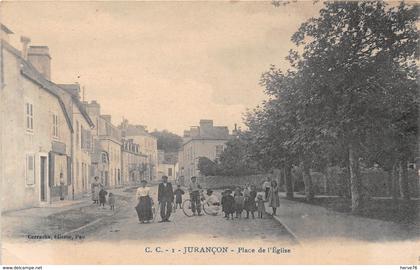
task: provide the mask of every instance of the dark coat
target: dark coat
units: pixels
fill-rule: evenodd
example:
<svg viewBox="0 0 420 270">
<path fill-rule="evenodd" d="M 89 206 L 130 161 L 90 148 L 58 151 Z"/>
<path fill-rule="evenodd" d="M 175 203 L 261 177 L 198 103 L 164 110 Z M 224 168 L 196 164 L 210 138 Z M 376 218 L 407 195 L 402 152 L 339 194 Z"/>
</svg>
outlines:
<svg viewBox="0 0 420 270">
<path fill-rule="evenodd" d="M 105 203 L 106 201 L 106 196 L 108 193 L 108 192 L 102 189 L 102 190 L 99 191 L 99 198 L 100 202 L 101 202 Z"/>
<path fill-rule="evenodd" d="M 176 199 L 176 203 L 182 203 L 182 195 L 186 193 L 182 190 L 183 189 L 178 188 L 174 191 Z"/>
<path fill-rule="evenodd" d="M 227 195 L 222 198 L 222 204 L 223 212 L 225 212 L 227 214 L 231 214 L 235 212 L 235 201 L 233 196 L 231 195 Z"/>
<path fill-rule="evenodd" d="M 158 201 L 161 202 L 173 202 L 174 198 L 174 194 L 172 185 L 171 183 L 167 183 L 165 188 L 164 183 L 160 183 L 158 187 Z"/>
</svg>

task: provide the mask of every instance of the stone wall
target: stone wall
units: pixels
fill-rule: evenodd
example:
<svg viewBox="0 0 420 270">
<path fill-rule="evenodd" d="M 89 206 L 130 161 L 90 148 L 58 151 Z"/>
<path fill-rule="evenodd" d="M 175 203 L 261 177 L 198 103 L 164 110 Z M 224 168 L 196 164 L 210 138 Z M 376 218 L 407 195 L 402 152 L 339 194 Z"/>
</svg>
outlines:
<svg viewBox="0 0 420 270">
<path fill-rule="evenodd" d="M 259 175 L 239 176 L 203 176 L 199 178 L 199 182 L 203 188 L 220 189 L 231 188 L 239 186 L 244 186 L 247 184 L 255 185 L 258 189 L 262 189 L 262 185 L 265 180 L 269 177 L 274 179 L 272 174 L 257 174 Z"/>
</svg>

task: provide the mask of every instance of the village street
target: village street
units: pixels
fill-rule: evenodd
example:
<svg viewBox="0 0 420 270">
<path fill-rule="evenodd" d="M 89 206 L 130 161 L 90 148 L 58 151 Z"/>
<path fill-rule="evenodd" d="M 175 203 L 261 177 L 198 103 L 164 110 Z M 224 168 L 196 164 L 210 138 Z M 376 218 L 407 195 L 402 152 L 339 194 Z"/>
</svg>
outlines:
<svg viewBox="0 0 420 270">
<path fill-rule="evenodd" d="M 261 219 L 244 219 L 226 220 L 221 216 L 210 216 L 206 215 L 193 217 L 186 217 L 181 208 L 172 213 L 169 223 L 159 223 L 160 218 L 158 209 L 156 209 L 157 216 L 154 222 L 149 224 L 139 224 L 134 208 L 136 204 L 134 188 L 112 191 L 117 195 L 116 212 L 111 212 L 108 205 L 103 209 L 91 204 L 89 199 L 85 200 L 80 206 L 61 212 L 56 208 L 36 208 L 9 213 L 3 216 L 3 237 L 17 240 L 32 241 L 36 240 L 27 238 L 47 235 L 53 237 L 58 234 L 64 238 L 77 235 L 82 237 L 81 241 L 93 241 L 98 240 L 107 241 L 140 240 L 150 242 L 162 242 L 182 240 L 187 237 L 193 241 L 200 241 L 204 243 L 209 240 L 223 239 L 224 242 L 236 242 L 242 239 L 249 241 L 258 240 L 262 242 L 273 243 L 285 242 L 290 243 L 295 241 L 291 234 L 277 221 L 268 215 Z M 151 187 L 153 200 L 157 202 L 157 186 Z"/>
<path fill-rule="evenodd" d="M 157 223 L 160 219 L 158 209 L 156 209 L 158 215 L 153 223 L 147 224 L 139 224 L 136 213 L 134 209 L 135 204 L 134 193 L 133 200 L 129 203 L 124 205 L 118 214 L 109 225 L 100 227 L 89 235 L 85 236 L 90 240 L 106 240 L 111 241 L 134 240 L 143 240 L 149 242 L 161 242 L 183 240 L 186 236 L 193 241 L 195 240 L 204 243 L 209 240 L 220 238 L 226 241 L 237 242 L 241 240 L 257 240 L 271 242 L 292 242 L 293 238 L 280 223 L 268 216 L 263 219 L 244 219 L 226 220 L 221 216 L 211 216 L 207 215 L 192 217 L 185 216 L 181 209 L 177 209 L 172 215 L 169 223 Z M 152 187 L 152 196 L 155 202 L 157 197 L 157 187 Z"/>
</svg>

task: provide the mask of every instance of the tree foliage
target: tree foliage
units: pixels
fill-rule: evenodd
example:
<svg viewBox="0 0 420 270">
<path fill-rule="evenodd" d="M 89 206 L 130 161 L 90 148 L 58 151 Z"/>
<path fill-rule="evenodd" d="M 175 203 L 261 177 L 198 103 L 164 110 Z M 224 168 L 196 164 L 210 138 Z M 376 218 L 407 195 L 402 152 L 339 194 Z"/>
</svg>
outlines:
<svg viewBox="0 0 420 270">
<path fill-rule="evenodd" d="M 416 26 L 418 8 L 401 2 L 398 6 L 388 6 L 384 1 L 371 1 L 349 2 L 325 2 L 318 16 L 303 23 L 291 39 L 297 47 L 287 55 L 291 68 L 287 71 L 283 71 L 273 66 L 262 75 L 261 82 L 269 99 L 256 109 L 247 113 L 246 122 L 252 136 L 249 141 L 258 146 L 252 154 L 263 167 L 290 167 L 291 164 L 302 165 L 305 182 L 305 191 L 309 200 L 313 195 L 311 187 L 310 168 L 323 168 L 329 164 L 340 165 L 348 169 L 353 211 L 358 211 L 363 205 L 363 185 L 360 175 L 360 165 L 370 163 L 376 163 L 388 170 L 398 164 L 400 171 L 400 182 L 403 198 L 409 198 L 409 193 L 406 174 L 407 161 L 416 155 L 415 148 L 417 133 L 418 101 L 416 80 L 417 72 L 416 66 L 418 37 Z"/>
<path fill-rule="evenodd" d="M 182 145 L 182 138 L 178 135 L 173 133 L 166 130 L 160 131 L 154 130 L 151 134 L 155 137 L 157 138 L 157 147 L 159 150 L 163 150 L 166 152 L 178 152 Z"/>
</svg>

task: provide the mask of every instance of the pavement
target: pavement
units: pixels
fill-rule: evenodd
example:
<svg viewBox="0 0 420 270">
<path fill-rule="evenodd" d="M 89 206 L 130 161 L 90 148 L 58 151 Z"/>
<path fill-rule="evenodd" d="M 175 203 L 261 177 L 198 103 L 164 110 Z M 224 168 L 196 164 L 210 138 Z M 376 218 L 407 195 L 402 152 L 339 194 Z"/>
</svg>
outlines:
<svg viewBox="0 0 420 270">
<path fill-rule="evenodd" d="M 226 220 L 222 215 L 214 216 L 206 215 L 200 216 L 188 217 L 183 213 L 182 209 L 177 209 L 170 217 L 171 222 L 167 223 L 157 223 L 160 219 L 159 214 L 153 223 L 140 224 L 134 209 L 136 202 L 133 198 L 126 210 L 119 213 L 110 226 L 102 227 L 96 230 L 89 235 L 89 239 L 96 240 L 118 241 L 131 240 L 141 240 L 150 243 L 154 242 L 159 243 L 163 243 L 171 241 L 181 241 L 187 238 L 192 242 L 199 242 L 204 243 L 222 240 L 226 243 L 237 243 L 243 240 L 251 241 L 254 240 L 270 243 L 285 243 L 296 244 L 295 240 L 282 225 L 270 216 L 260 219 L 243 219 Z M 152 197 L 156 203 L 157 188 L 152 188 Z"/>
<path fill-rule="evenodd" d="M 336 212 L 323 207 L 280 198 L 280 206 L 277 210 L 277 215 L 273 217 L 279 222 L 293 235 L 297 238 L 300 243 L 304 243 L 313 240 L 323 240 L 343 238 L 373 242 L 392 241 L 400 241 L 411 240 L 420 238 L 420 224 L 414 225 L 406 225 L 385 221 L 357 216 L 349 214 Z M 267 203 L 266 209 L 269 214 L 273 213 Z M 285 197 L 285 193 L 280 196 Z"/>
<path fill-rule="evenodd" d="M 73 231 L 94 221 L 102 218 L 115 215 L 117 211 L 111 211 L 108 208 L 102 209 L 97 205 L 93 204 L 91 198 L 91 194 L 87 194 L 78 200 L 69 200 L 59 201 L 40 207 L 36 207 L 2 213 L 1 218 L 2 223 L 1 232 L 3 238 L 24 238 L 30 235 L 57 234 L 64 234 L 70 231 Z M 109 190 L 121 198 L 128 196 L 124 193 L 124 188 Z M 121 202 L 120 207 L 124 205 Z"/>
<path fill-rule="evenodd" d="M 200 241 L 204 239 L 227 239 L 233 242 L 238 239 L 244 238 L 248 240 L 257 239 L 263 241 L 303 243 L 313 240 L 324 240 L 342 238 L 374 242 L 389 241 L 402 241 L 420 237 L 420 225 L 405 225 L 332 211 L 323 207 L 285 199 L 285 194 L 281 194 L 281 202 L 276 216 L 271 216 L 271 207 L 266 206 L 267 214 L 264 219 L 237 219 L 227 221 L 221 216 L 186 217 L 180 208 L 172 214 L 170 223 L 157 223 L 159 216 L 152 224 L 139 224 L 134 208 L 136 204 L 134 188 L 130 190 L 122 189 L 109 190 L 117 196 L 116 211 L 112 211 L 107 208 L 103 209 L 93 205 L 89 195 L 77 201 L 71 201 L 57 202 L 49 207 L 31 208 L 2 214 L 2 236 L 6 238 L 24 238 L 30 234 L 40 235 L 54 233 L 66 234 L 79 233 L 86 235 L 91 239 L 100 240 L 120 241 L 126 239 L 155 241 L 172 239 L 178 240 L 187 235 Z M 151 189 L 155 202 L 157 195 L 157 189 L 155 185 Z"/>
<path fill-rule="evenodd" d="M 171 214 L 170 223 L 157 223 L 160 219 L 158 209 L 156 221 L 149 224 L 139 224 L 137 214 L 133 208 L 136 204 L 135 189 L 129 190 L 120 189 L 111 191 L 116 195 L 116 211 L 109 210 L 109 205 L 105 210 L 93 204 L 89 196 L 78 201 L 63 203 L 62 207 L 54 207 L 34 208 L 4 213 L 2 217 L 2 237 L 15 240 L 34 241 L 28 239 L 28 235 L 83 235 L 86 240 L 116 242 L 127 240 L 136 240 L 165 243 L 169 241 L 182 241 L 187 238 L 192 242 L 221 241 L 235 243 L 241 239 L 249 241 L 256 240 L 262 243 L 282 243 L 295 244 L 296 240 L 280 223 L 268 215 L 261 219 L 243 219 L 226 220 L 222 215 L 216 216 L 202 215 L 204 216 L 187 217 L 180 208 Z M 151 186 L 153 200 L 157 202 L 157 186 Z"/>
</svg>

